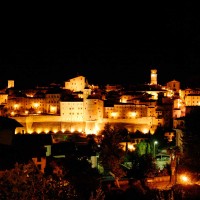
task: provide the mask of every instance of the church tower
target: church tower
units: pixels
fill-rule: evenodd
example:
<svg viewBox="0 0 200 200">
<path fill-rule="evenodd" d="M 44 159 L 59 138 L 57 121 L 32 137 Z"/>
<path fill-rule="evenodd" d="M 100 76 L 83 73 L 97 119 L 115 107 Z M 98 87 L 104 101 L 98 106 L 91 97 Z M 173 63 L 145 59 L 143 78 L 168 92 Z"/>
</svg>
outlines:
<svg viewBox="0 0 200 200">
<path fill-rule="evenodd" d="M 151 72 L 151 83 L 149 84 L 153 85 L 157 85 L 157 70 L 156 69 L 152 69 Z"/>
<path fill-rule="evenodd" d="M 7 88 L 13 88 L 14 86 L 14 80 L 8 80 L 8 84 Z"/>
</svg>

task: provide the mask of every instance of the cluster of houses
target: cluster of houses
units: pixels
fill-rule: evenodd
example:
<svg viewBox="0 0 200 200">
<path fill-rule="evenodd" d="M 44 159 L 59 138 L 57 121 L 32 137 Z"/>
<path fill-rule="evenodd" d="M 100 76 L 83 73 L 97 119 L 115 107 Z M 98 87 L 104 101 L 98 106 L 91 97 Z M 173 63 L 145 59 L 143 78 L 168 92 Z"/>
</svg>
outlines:
<svg viewBox="0 0 200 200">
<path fill-rule="evenodd" d="M 45 152 L 45 156 L 53 155 L 50 146 L 54 143 L 65 140 L 66 135 L 71 134 L 80 134 L 84 135 L 93 134 L 98 134 L 104 127 L 106 123 L 123 127 L 127 129 L 129 133 L 141 132 L 144 135 L 148 133 L 154 134 L 158 126 L 176 130 L 175 132 L 165 132 L 170 142 L 175 136 L 177 145 L 181 147 L 181 131 L 184 121 L 184 116 L 193 109 L 200 105 L 200 88 L 189 88 L 181 89 L 179 81 L 175 80 L 170 81 L 163 86 L 157 83 L 157 69 L 152 69 L 150 75 L 150 83 L 137 85 L 110 85 L 100 86 L 89 84 L 87 79 L 83 76 L 79 76 L 65 81 L 63 85 L 57 84 L 50 84 L 49 86 L 26 89 L 20 89 L 16 88 L 13 80 L 9 80 L 6 87 L 1 88 L 0 93 L 0 113 L 1 119 L 7 118 L 16 122 L 11 131 L 13 140 L 12 144 L 16 146 L 26 147 L 31 145 L 35 139 L 27 139 L 41 137 L 38 135 L 44 135 L 44 142 L 41 146 Z M 0 144 L 4 144 L 5 139 L 9 134 L 3 129 L 0 134 Z M 35 160 L 43 171 L 42 159 L 36 156 Z M 22 136 L 26 138 L 27 142 L 23 142 Z M 140 142 L 140 138 L 134 142 L 136 143 Z"/>
</svg>

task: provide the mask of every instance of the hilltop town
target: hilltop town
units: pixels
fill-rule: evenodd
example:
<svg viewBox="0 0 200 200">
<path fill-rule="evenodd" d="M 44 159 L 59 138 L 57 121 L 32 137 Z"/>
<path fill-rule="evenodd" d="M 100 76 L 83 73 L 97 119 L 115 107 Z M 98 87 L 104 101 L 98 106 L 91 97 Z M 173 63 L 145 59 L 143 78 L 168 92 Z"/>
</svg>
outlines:
<svg viewBox="0 0 200 200">
<path fill-rule="evenodd" d="M 77 151 L 81 159 L 87 155 L 92 168 L 96 168 L 102 173 L 102 167 L 99 162 L 99 152 L 82 145 L 88 143 L 90 136 L 99 136 L 108 124 L 112 127 L 118 127 L 118 130 L 126 130 L 129 138 L 130 139 L 119 142 L 123 147 L 124 152 L 134 152 L 142 141 L 147 141 L 147 138 L 152 143 L 150 152 L 156 160 L 157 169 L 161 170 L 171 163 L 171 170 L 173 170 L 172 162 L 174 158 L 175 154 L 171 153 L 165 149 L 158 151 L 156 138 L 151 138 L 161 127 L 164 132 L 163 138 L 166 138 L 169 146 L 178 147 L 181 153 L 183 152 L 183 138 L 185 116 L 200 106 L 200 88 L 181 88 L 181 83 L 176 80 L 172 80 L 163 85 L 158 84 L 158 74 L 157 69 L 151 69 L 149 83 L 134 85 L 108 85 L 101 86 L 90 84 L 86 77 L 80 75 L 65 81 L 63 85 L 53 83 L 47 86 L 37 86 L 34 88 L 24 89 L 16 88 L 14 80 L 8 80 L 6 87 L 1 87 L 0 96 L 0 123 L 1 127 L 0 134 L 0 150 L 6 154 L 0 154 L 0 169 L 6 169 L 11 167 L 10 161 L 23 163 L 31 159 L 43 174 L 49 165 L 48 158 L 66 158 L 68 154 L 72 154 Z M 122 165 L 128 170 L 132 169 L 133 163 L 127 162 Z M 167 176 L 167 182 L 174 184 L 175 182 Z"/>
</svg>

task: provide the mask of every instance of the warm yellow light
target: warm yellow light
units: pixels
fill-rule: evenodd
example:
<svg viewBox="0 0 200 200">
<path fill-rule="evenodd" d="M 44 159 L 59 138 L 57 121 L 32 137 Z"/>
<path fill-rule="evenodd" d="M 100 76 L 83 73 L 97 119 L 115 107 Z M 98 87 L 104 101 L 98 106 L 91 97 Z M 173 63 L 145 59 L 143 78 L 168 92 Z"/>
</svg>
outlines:
<svg viewBox="0 0 200 200">
<path fill-rule="evenodd" d="M 130 112 L 130 116 L 132 117 L 136 117 L 137 113 L 135 112 Z"/>
<path fill-rule="evenodd" d="M 49 133 L 49 129 L 45 129 L 44 131 L 46 134 Z"/>
<path fill-rule="evenodd" d="M 36 131 L 39 135 L 42 131 L 41 129 L 37 129 Z"/>
<path fill-rule="evenodd" d="M 131 151 L 135 151 L 135 148 L 133 144 L 129 145 L 128 146 L 128 150 Z"/>
<path fill-rule="evenodd" d="M 123 103 L 127 103 L 127 100 L 125 99 L 120 99 L 120 102 Z"/>
<path fill-rule="evenodd" d="M 14 116 L 15 114 L 14 110 L 13 112 L 12 110 L 11 115 Z"/>
<path fill-rule="evenodd" d="M 18 104 L 14 104 L 14 109 L 18 109 L 19 107 L 19 105 Z"/>
<path fill-rule="evenodd" d="M 76 130 L 74 128 L 71 128 L 70 132 L 72 133 Z"/>
<path fill-rule="evenodd" d="M 188 184 L 189 183 L 189 179 L 188 176 L 184 175 L 182 175 L 181 174 L 180 179 L 183 184 Z"/>
<path fill-rule="evenodd" d="M 33 132 L 32 128 L 31 130 L 30 128 L 28 131 L 29 134 L 32 134 Z"/>
<path fill-rule="evenodd" d="M 33 95 L 31 94 L 26 94 L 27 97 L 33 97 Z"/>
<path fill-rule="evenodd" d="M 116 112 L 112 112 L 111 115 L 113 117 L 115 117 L 119 114 Z"/>
<path fill-rule="evenodd" d="M 36 112 L 39 114 L 41 114 L 41 111 Z"/>
<path fill-rule="evenodd" d="M 79 127 L 78 132 L 82 132 L 82 129 L 80 128 Z"/>
<path fill-rule="evenodd" d="M 54 129 L 53 132 L 56 133 L 59 131 L 56 129 Z"/>
<path fill-rule="evenodd" d="M 50 112 L 55 113 L 56 111 L 56 106 L 51 106 L 50 108 Z"/>
<path fill-rule="evenodd" d="M 61 131 L 64 133 L 65 131 L 64 127 Z"/>
<path fill-rule="evenodd" d="M 147 134 L 149 131 L 149 129 L 145 128 L 141 131 L 145 134 Z"/>
<path fill-rule="evenodd" d="M 25 114 L 28 114 L 30 112 L 27 110 L 26 109 Z"/>
<path fill-rule="evenodd" d="M 34 108 L 38 108 L 39 107 L 39 103 L 35 103 L 33 104 Z"/>
<path fill-rule="evenodd" d="M 85 132 L 86 135 L 93 134 L 93 131 L 88 129 L 86 129 Z"/>
</svg>

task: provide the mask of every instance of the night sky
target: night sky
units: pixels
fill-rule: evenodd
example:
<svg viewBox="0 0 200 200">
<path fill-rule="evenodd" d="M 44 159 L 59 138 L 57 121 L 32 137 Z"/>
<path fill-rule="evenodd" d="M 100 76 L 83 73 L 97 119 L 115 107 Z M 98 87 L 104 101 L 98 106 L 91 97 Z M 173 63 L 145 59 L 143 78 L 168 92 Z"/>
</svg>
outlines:
<svg viewBox="0 0 200 200">
<path fill-rule="evenodd" d="M 61 83 L 78 75 L 86 76 L 89 83 L 99 84 L 128 83 L 146 83 L 150 82 L 150 69 L 155 68 L 158 70 L 158 83 L 163 84 L 174 79 L 180 81 L 182 86 L 199 86 L 200 74 L 198 71 L 200 64 L 200 40 L 199 21 L 193 6 L 182 3 L 186 6 L 182 9 L 168 6 L 162 6 L 158 9 L 157 7 L 152 10 L 147 6 L 146 9 L 142 8 L 137 12 L 137 6 L 129 10 L 120 10 L 116 9 L 103 11 L 93 9 L 87 16 L 73 17 L 73 21 L 66 17 L 64 25 L 63 22 L 51 24 L 51 19 L 49 19 L 49 23 L 45 22 L 46 27 L 41 23 L 37 28 L 29 26 L 26 31 L 22 34 L 17 31 L 14 35 L 7 36 L 4 40 L 4 45 L 1 45 L 0 64 L 0 80 L 14 79 L 16 85 L 41 85 L 45 83 L 54 82 Z"/>
</svg>

